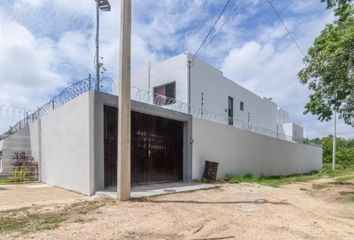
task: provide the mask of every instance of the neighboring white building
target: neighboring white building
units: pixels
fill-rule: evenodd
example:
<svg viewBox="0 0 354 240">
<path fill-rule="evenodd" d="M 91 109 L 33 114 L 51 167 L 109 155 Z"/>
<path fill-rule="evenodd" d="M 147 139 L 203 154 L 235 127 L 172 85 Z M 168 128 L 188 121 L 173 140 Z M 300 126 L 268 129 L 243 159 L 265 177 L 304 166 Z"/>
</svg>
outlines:
<svg viewBox="0 0 354 240">
<path fill-rule="evenodd" d="M 301 127 L 293 123 L 289 119 L 289 113 L 279 108 L 278 105 L 269 99 L 257 95 L 225 77 L 221 71 L 197 58 L 193 59 L 193 55 L 189 54 L 181 54 L 161 62 L 153 63 L 148 67 L 143 68 L 136 71 L 132 74 L 132 98 L 139 101 L 144 100 L 150 103 L 154 102 L 159 105 L 174 105 L 173 110 L 188 112 L 188 103 L 189 103 L 192 115 L 220 122 L 259 133 L 283 139 L 302 142 L 303 138 L 303 131 Z M 192 61 L 190 75 L 190 83 L 189 80 L 188 61 Z M 175 105 L 174 101 L 166 101 L 163 96 L 176 100 Z M 141 91 L 147 92 L 152 97 L 146 98 L 146 94 L 142 94 Z M 186 107 L 180 104 L 186 102 Z"/>
</svg>

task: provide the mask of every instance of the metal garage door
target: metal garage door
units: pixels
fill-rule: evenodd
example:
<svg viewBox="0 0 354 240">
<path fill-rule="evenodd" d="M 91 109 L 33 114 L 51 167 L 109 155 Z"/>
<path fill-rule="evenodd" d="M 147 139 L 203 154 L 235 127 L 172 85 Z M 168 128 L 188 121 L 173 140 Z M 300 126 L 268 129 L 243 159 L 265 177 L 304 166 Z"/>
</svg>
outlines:
<svg viewBox="0 0 354 240">
<path fill-rule="evenodd" d="M 131 175 L 132 185 L 167 182 L 183 181 L 183 122 L 173 120 L 136 112 L 132 112 L 131 127 Z M 105 106 L 105 183 L 106 187 L 112 186 L 116 186 L 116 172 L 117 160 L 116 156 L 117 140 L 117 109 L 111 107 Z"/>
</svg>

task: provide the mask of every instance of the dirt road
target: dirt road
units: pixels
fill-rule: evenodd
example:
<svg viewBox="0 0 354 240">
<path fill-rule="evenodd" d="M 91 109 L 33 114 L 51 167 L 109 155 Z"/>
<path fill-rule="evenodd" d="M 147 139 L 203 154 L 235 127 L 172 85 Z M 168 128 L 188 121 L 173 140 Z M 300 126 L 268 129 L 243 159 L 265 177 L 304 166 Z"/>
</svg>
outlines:
<svg viewBox="0 0 354 240">
<path fill-rule="evenodd" d="M 218 189 L 168 195 L 150 198 L 140 201 L 122 202 L 108 202 L 103 206 L 91 212 L 81 215 L 82 221 L 64 221 L 57 229 L 28 233 L 7 232 L 4 238 L 35 239 L 332 239 L 354 239 L 354 202 L 345 202 L 342 197 L 354 191 L 353 184 L 335 185 L 325 185 L 320 189 L 314 190 L 314 182 L 307 183 L 294 184 L 276 188 L 251 184 L 224 185 Z"/>
</svg>

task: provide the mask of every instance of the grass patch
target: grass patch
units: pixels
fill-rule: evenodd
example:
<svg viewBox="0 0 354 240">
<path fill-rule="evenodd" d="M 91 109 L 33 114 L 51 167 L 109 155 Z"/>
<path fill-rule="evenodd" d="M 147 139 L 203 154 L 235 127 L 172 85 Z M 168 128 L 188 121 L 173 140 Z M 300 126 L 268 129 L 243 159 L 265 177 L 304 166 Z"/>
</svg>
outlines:
<svg viewBox="0 0 354 240">
<path fill-rule="evenodd" d="M 320 178 L 327 177 L 336 177 L 343 180 L 344 177 L 349 177 L 346 175 L 350 174 L 351 179 L 354 178 L 354 165 L 349 167 L 344 167 L 338 164 L 336 169 L 333 171 L 330 164 L 324 164 L 322 171 L 307 173 L 309 174 L 303 174 L 287 176 L 274 176 L 268 177 L 262 176 L 244 175 L 246 176 L 233 175 L 226 179 L 229 183 L 239 183 L 243 182 L 250 183 L 255 183 L 274 187 L 278 187 L 282 185 L 294 183 L 307 181 Z"/>
<path fill-rule="evenodd" d="M 0 178 L 0 185 L 15 184 L 25 184 L 34 182 L 38 182 L 35 180 L 27 179 L 19 182 L 13 181 L 9 180 L 11 179 L 4 178 Z"/>
<path fill-rule="evenodd" d="M 312 184 L 312 188 L 315 190 L 321 190 L 327 187 L 329 185 L 325 184 Z"/>
<path fill-rule="evenodd" d="M 298 175 L 283 177 L 285 176 L 277 176 L 269 177 L 259 176 L 259 177 L 251 175 L 241 176 L 232 176 L 231 178 L 227 179 L 228 182 L 233 183 L 242 183 L 240 182 L 255 183 L 274 187 L 278 187 L 282 185 L 298 182 L 301 182 L 317 178 L 313 174 L 309 174 L 307 175 Z"/>
<path fill-rule="evenodd" d="M 345 201 L 348 202 L 354 203 L 354 194 L 349 194 L 345 197 Z"/>
<path fill-rule="evenodd" d="M 92 201 L 86 201 L 72 204 L 62 209 L 58 210 L 48 211 L 44 212 L 39 208 L 26 208 L 15 210 L 3 211 L 0 215 L 0 233 L 11 232 L 15 232 L 26 233 L 54 229 L 60 226 L 61 223 L 69 220 L 73 218 L 80 219 L 79 222 L 84 222 L 85 218 L 79 217 L 89 213 L 99 208 L 104 205 L 104 202 Z"/>
<path fill-rule="evenodd" d="M 11 182 L 7 179 L 0 178 L 0 185 L 8 184 Z"/>
<path fill-rule="evenodd" d="M 345 184 L 353 180 L 354 180 L 354 175 L 350 176 L 346 176 L 340 177 L 335 178 L 334 183 L 339 184 Z"/>
<path fill-rule="evenodd" d="M 83 203 L 74 204 L 71 207 L 79 214 L 86 214 L 97 209 L 103 205 L 96 201 L 92 201 L 90 202 L 85 202 L 83 207 L 82 204 Z"/>
</svg>

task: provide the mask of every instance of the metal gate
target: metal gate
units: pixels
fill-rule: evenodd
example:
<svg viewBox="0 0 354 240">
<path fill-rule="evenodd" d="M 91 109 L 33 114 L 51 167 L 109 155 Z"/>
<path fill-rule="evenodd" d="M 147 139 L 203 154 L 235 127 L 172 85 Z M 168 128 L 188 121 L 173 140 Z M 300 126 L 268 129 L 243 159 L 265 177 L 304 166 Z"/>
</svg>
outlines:
<svg viewBox="0 0 354 240">
<path fill-rule="evenodd" d="M 136 112 L 132 112 L 132 142 L 131 151 L 132 157 L 132 184 L 138 184 L 162 182 L 170 182 L 183 180 L 183 122 L 173 120 Z"/>
<path fill-rule="evenodd" d="M 104 171 L 105 187 L 117 187 L 117 135 L 118 131 L 117 108 L 106 106 L 104 106 Z"/>
<path fill-rule="evenodd" d="M 183 122 L 173 120 L 136 112 L 132 112 L 131 117 L 131 177 L 132 185 L 167 182 L 183 181 Z M 105 106 L 105 173 L 105 187 L 116 186 L 117 159 L 116 155 L 117 149 L 117 108 Z"/>
</svg>

